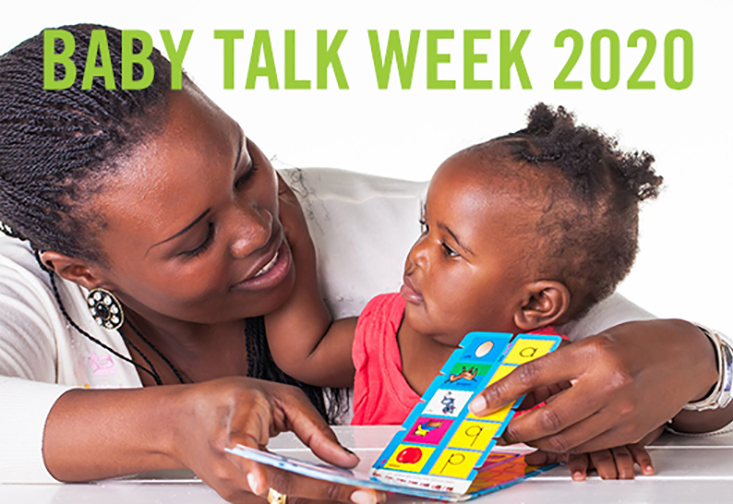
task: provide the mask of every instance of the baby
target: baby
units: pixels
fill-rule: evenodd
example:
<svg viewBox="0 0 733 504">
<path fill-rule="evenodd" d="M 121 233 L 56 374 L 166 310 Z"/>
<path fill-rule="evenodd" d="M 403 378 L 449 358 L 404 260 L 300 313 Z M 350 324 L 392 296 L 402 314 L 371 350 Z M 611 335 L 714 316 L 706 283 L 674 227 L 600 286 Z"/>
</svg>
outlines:
<svg viewBox="0 0 733 504">
<path fill-rule="evenodd" d="M 401 424 L 465 334 L 477 330 L 516 333 L 547 332 L 584 314 L 590 307 L 610 294 L 629 271 L 637 250 L 638 202 L 656 195 L 662 179 L 653 172 L 651 154 L 619 152 L 614 141 L 596 130 L 575 124 L 573 116 L 560 107 L 556 112 L 541 103 L 530 112 L 526 129 L 461 150 L 442 163 L 430 182 L 421 223 L 423 232 L 408 254 L 401 293 L 379 295 L 371 300 L 358 318 L 331 322 L 317 291 L 313 246 L 307 237 L 288 235 L 296 259 L 297 277 L 294 292 L 285 308 L 266 319 L 268 339 L 274 360 L 287 373 L 303 382 L 326 386 L 354 386 L 354 424 Z M 288 230 L 288 216 L 285 208 L 282 221 Z"/>
</svg>

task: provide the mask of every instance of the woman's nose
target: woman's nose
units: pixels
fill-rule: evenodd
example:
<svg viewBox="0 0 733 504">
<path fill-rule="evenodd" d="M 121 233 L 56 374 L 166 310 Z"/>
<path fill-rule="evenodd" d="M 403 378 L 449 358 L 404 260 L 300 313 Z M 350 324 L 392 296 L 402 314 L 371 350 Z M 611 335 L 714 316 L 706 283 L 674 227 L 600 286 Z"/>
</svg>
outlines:
<svg viewBox="0 0 733 504">
<path fill-rule="evenodd" d="M 257 251 L 268 246 L 272 237 L 274 220 L 272 214 L 266 209 L 255 203 L 236 207 L 233 211 L 232 219 L 233 237 L 230 248 L 232 256 L 236 258 L 244 258 Z"/>
</svg>

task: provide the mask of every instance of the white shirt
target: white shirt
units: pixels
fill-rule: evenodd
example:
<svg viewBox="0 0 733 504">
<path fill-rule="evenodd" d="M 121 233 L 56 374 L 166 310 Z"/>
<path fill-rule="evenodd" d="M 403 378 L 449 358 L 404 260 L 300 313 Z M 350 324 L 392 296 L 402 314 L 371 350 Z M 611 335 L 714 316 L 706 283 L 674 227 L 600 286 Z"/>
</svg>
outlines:
<svg viewBox="0 0 733 504">
<path fill-rule="evenodd" d="M 42 440 L 46 418 L 58 397 L 71 388 L 121 388 L 142 387 L 136 368 L 86 338 L 70 325 L 61 311 L 52 291 L 48 273 L 41 270 L 27 243 L 0 234 L 0 444 L 0 482 L 39 483 L 55 481 L 46 469 L 42 455 Z M 318 253 L 320 279 L 324 295 L 335 318 L 357 315 L 373 295 L 400 289 L 404 259 L 408 250 L 419 234 L 420 200 L 428 184 L 395 180 L 336 170 L 311 169 L 303 171 L 287 170 L 281 172 L 301 200 Z M 572 339 L 590 335 L 622 322 L 652 318 L 650 314 L 616 294 L 592 309 L 586 317 L 563 328 Z M 131 356 L 119 334 L 96 325 L 88 312 L 85 291 L 77 285 L 56 277 L 62 304 L 73 321 L 94 337 L 126 357 Z"/>
</svg>

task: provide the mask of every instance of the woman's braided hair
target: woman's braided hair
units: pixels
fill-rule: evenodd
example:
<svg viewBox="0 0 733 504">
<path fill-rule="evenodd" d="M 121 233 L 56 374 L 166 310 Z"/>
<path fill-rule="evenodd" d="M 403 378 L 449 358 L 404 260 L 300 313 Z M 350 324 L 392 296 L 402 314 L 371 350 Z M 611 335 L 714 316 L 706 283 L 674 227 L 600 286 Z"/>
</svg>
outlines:
<svg viewBox="0 0 733 504">
<path fill-rule="evenodd" d="M 87 24 L 59 27 L 73 35 L 77 46 L 71 59 L 77 70 L 77 79 L 69 89 L 45 91 L 43 79 L 43 32 L 27 40 L 0 57 L 0 231 L 17 238 L 28 240 L 35 251 L 52 250 L 71 256 L 102 263 L 105 259 L 94 245 L 95 231 L 105 225 L 89 213 L 84 205 L 102 186 L 105 178 L 118 167 L 118 162 L 138 144 L 161 128 L 170 86 L 170 62 L 155 49 L 149 57 L 154 69 L 154 79 L 148 87 L 138 90 L 121 89 L 121 31 L 109 27 Z M 340 396 L 332 395 L 327 409 L 322 389 L 303 384 L 284 374 L 274 363 L 266 340 L 262 316 L 247 320 L 246 329 L 250 376 L 295 385 L 301 388 L 323 416 L 333 421 L 343 403 Z M 92 30 L 105 30 L 107 38 L 116 88 L 106 90 L 103 78 L 94 78 L 90 89 L 82 89 L 81 84 Z M 133 80 L 142 78 L 142 67 L 133 64 Z M 64 78 L 64 66 L 56 65 L 56 79 Z M 133 40 L 133 51 L 141 52 L 141 41 Z M 63 42 L 57 39 L 55 52 L 63 52 Z M 60 306 L 61 311 L 68 317 L 65 308 Z"/>
<path fill-rule="evenodd" d="M 155 49 L 150 57 L 156 75 L 150 86 L 141 90 L 121 90 L 121 31 L 96 25 L 83 24 L 59 28 L 71 32 L 76 42 L 76 50 L 71 57 L 79 76 L 83 75 L 92 30 L 106 30 L 116 87 L 112 90 L 105 89 L 102 79 L 95 78 L 89 90 L 81 89 L 81 79 L 77 78 L 70 88 L 62 90 L 44 90 L 43 75 L 43 33 L 30 38 L 0 57 L 0 207 L 0 220 L 17 236 L 29 240 L 34 248 L 41 250 L 53 250 L 72 256 L 99 261 L 103 260 L 93 242 L 94 220 L 85 215 L 83 203 L 94 191 L 101 178 L 113 169 L 122 155 L 161 125 L 162 113 L 156 114 L 151 112 L 165 110 L 167 92 L 170 88 L 170 63 Z M 140 80 L 142 70 L 139 65 L 133 65 L 133 77 Z M 56 79 L 63 78 L 64 67 L 56 64 Z M 56 40 L 56 52 L 63 51 L 63 41 Z M 140 42 L 136 40 L 135 51 L 140 51 Z"/>
</svg>

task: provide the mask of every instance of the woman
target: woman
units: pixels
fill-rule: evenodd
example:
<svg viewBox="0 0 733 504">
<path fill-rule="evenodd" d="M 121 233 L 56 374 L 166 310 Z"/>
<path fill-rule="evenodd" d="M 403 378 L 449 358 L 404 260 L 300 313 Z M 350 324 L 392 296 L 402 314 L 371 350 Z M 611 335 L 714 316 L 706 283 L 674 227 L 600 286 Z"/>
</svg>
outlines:
<svg viewBox="0 0 733 504">
<path fill-rule="evenodd" d="M 0 459 L 16 472 L 0 471 L 5 480 L 36 481 L 52 478 L 64 481 L 84 481 L 161 468 L 190 468 L 228 500 L 242 501 L 249 491 L 274 498 L 277 493 L 375 503 L 375 493 L 326 485 L 269 471 L 226 454 L 222 449 L 234 443 L 263 447 L 272 433 L 292 429 L 323 459 L 349 467 L 357 460 L 336 445 L 332 432 L 296 388 L 244 377 L 288 381 L 273 365 L 264 343 L 261 318 L 286 302 L 295 273 L 281 221 L 297 224 L 299 216 L 281 211 L 280 199 L 289 197 L 266 158 L 233 121 L 185 78 L 182 92 L 169 91 L 168 64 L 156 51 L 151 57 L 157 79 L 143 91 L 119 90 L 120 32 L 106 29 L 118 89 L 106 91 L 103 78 L 94 79 L 90 90 L 42 91 L 42 34 L 27 41 L 0 58 L 0 219 L 6 232 L 26 240 L 3 242 L 0 343 L 0 393 L 9 407 L 2 423 L 13 432 L 11 441 L 23 447 L 21 458 Z M 656 427 L 715 382 L 714 350 L 701 332 L 683 322 L 664 322 L 614 327 L 611 336 L 655 343 L 672 327 L 678 352 L 656 354 L 639 364 L 635 378 L 650 394 L 671 377 L 687 385 L 667 399 L 664 412 L 655 412 L 647 423 Z M 628 355 L 635 343 L 597 355 L 603 365 L 577 378 L 582 383 L 595 383 L 637 362 Z M 588 392 L 596 405 L 635 399 L 631 388 L 601 386 Z M 79 83 L 93 27 L 84 25 L 64 28 L 74 33 Z M 320 390 L 301 387 L 319 410 L 326 413 Z M 554 369 L 565 366 L 578 352 L 568 349 L 554 362 Z M 637 421 L 641 409 L 634 404 L 626 418 Z M 538 422 L 534 437 L 541 441 L 544 426 Z M 558 376 L 548 373 L 544 385 L 555 384 Z M 612 439 L 628 442 L 631 430 Z M 36 266 L 28 242 L 46 271 Z M 506 388 L 502 401 L 516 392 L 516 388 Z"/>
<path fill-rule="evenodd" d="M 368 503 L 376 501 L 376 493 L 319 484 L 269 471 L 226 454 L 224 448 L 237 443 L 258 447 L 266 445 L 269 435 L 292 429 L 323 459 L 344 466 L 355 466 L 358 458 L 341 448 L 320 414 L 297 388 L 243 377 L 251 376 L 289 382 L 272 364 L 264 345 L 261 316 L 277 308 L 288 296 L 295 273 L 278 215 L 278 182 L 270 163 L 229 118 L 188 81 L 184 92 L 168 93 L 167 61 L 155 53 L 156 82 L 141 93 L 94 89 L 45 94 L 40 81 L 41 69 L 41 37 L 36 37 L 2 57 L 2 151 L 5 182 L 0 203 L 4 232 L 29 240 L 47 274 L 32 266 L 33 253 L 22 242 L 4 242 L 3 279 L 2 376 L 2 390 L 10 397 L 3 424 L 27 456 L 4 460 L 3 480 L 38 481 L 51 476 L 63 481 L 88 480 L 159 468 L 189 467 L 228 500 L 241 501 L 249 491 L 265 496 L 271 487 L 301 496 Z M 19 379 L 89 387 L 136 387 L 166 383 L 180 386 L 66 392 L 58 402 L 59 387 Z M 73 27 L 78 49 L 89 42 L 90 26 Z M 314 388 L 301 387 L 325 416 L 322 393 Z M 120 32 L 109 30 L 108 37 L 119 69 Z M 101 326 L 93 325 L 86 303 Z"/>
</svg>

